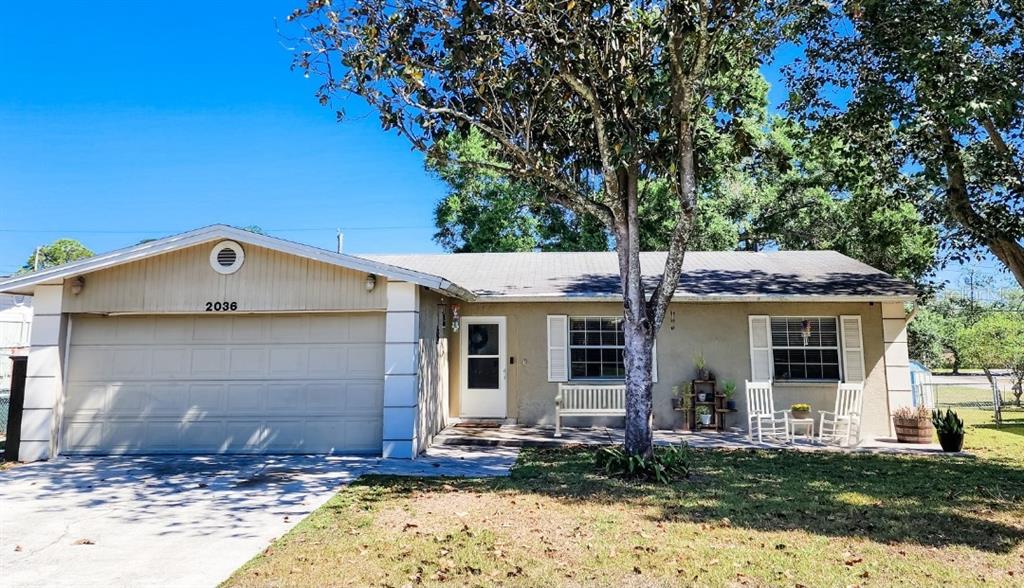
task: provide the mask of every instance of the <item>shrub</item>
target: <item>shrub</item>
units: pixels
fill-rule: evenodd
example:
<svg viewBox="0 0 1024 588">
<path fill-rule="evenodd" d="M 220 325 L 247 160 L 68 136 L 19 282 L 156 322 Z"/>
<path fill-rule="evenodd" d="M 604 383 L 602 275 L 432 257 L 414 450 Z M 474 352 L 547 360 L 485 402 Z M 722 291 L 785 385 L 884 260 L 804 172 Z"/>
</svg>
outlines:
<svg viewBox="0 0 1024 588">
<path fill-rule="evenodd" d="M 692 453 L 687 443 L 683 442 L 677 445 L 655 447 L 651 456 L 646 457 L 627 454 L 621 445 L 602 447 L 595 455 L 595 462 L 604 473 L 610 476 L 650 481 L 666 484 L 689 477 L 692 461 Z"/>
<path fill-rule="evenodd" d="M 791 411 L 796 412 L 810 412 L 811 408 L 811 405 L 807 403 L 796 403 L 791 405 Z"/>
</svg>

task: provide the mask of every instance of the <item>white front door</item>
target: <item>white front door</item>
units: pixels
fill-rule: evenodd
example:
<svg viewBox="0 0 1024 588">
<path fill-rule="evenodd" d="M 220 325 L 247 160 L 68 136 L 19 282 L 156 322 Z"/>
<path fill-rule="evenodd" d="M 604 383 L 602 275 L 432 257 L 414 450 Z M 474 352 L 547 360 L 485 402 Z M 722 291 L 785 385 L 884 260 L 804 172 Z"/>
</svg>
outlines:
<svg viewBox="0 0 1024 588">
<path fill-rule="evenodd" d="M 462 321 L 461 338 L 462 371 L 461 412 L 460 416 L 470 418 L 505 418 L 507 414 L 507 376 L 506 325 L 505 317 L 464 317 Z"/>
</svg>

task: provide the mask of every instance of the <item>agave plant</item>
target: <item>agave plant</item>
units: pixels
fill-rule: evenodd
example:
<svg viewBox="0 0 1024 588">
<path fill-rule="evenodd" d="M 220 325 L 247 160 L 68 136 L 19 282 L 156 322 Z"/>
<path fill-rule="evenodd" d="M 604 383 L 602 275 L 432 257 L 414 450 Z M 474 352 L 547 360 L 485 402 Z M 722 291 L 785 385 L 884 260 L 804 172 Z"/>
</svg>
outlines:
<svg viewBox="0 0 1024 588">
<path fill-rule="evenodd" d="M 934 410 L 932 414 L 932 422 L 937 432 L 940 436 L 945 435 L 964 435 L 964 424 L 962 419 L 953 411 L 947 408 L 944 414 L 939 410 Z"/>
</svg>

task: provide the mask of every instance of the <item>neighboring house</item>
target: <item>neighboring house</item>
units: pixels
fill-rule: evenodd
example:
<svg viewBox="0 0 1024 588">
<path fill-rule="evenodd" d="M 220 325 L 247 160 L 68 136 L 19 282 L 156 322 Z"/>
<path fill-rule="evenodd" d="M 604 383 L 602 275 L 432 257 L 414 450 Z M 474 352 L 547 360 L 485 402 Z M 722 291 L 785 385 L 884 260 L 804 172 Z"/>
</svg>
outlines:
<svg viewBox="0 0 1024 588">
<path fill-rule="evenodd" d="M 365 453 L 411 458 L 428 445 L 433 435 L 455 419 L 489 418 L 544 425 L 553 423 L 558 382 L 615 381 L 622 373 L 618 280 L 615 253 L 537 253 L 365 256 L 345 255 L 220 225 L 201 229 L 0 282 L 0 293 L 33 294 L 36 316 L 32 336 L 21 451 L 22 459 L 43 459 L 57 454 L 266 452 L 271 453 Z M 693 356 L 702 351 L 719 380 L 736 380 L 741 414 L 744 379 L 775 379 L 778 408 L 808 400 L 817 409 L 831 409 L 837 380 L 865 382 L 864 433 L 886 435 L 892 406 L 911 403 L 904 304 L 916 296 L 912 286 L 835 252 L 691 252 L 656 348 L 655 425 L 662 428 L 680 425 L 670 406 L 671 387 L 693 376 Z M 643 268 L 656 275 L 665 254 L 644 253 Z M 810 320 L 811 337 L 805 346 L 799 328 Z"/>
<path fill-rule="evenodd" d="M 0 294 L 0 394 L 6 394 L 10 389 L 10 382 L 11 362 L 8 357 L 14 353 L 19 352 L 28 346 L 32 317 L 31 297 L 23 295 Z M 7 277 L 0 277 L 0 282 L 4 281 Z M 0 423 L 0 428 L 4 427 L 5 423 Z"/>
</svg>

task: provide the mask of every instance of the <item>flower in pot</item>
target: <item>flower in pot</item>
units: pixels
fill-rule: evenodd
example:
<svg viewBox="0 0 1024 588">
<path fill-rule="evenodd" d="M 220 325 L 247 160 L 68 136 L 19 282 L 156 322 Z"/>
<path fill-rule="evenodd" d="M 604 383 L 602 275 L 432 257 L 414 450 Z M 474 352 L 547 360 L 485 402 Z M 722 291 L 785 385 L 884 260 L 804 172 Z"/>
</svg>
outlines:
<svg viewBox="0 0 1024 588">
<path fill-rule="evenodd" d="M 723 394 L 725 398 L 725 407 L 730 410 L 737 410 L 736 402 L 733 398 L 736 391 L 736 383 L 730 380 L 723 383 Z"/>
<path fill-rule="evenodd" d="M 700 352 L 694 356 L 694 363 L 697 373 L 697 379 L 705 381 L 709 379 L 709 375 L 705 358 L 703 352 Z"/>
<path fill-rule="evenodd" d="M 931 443 L 933 438 L 932 415 L 926 406 L 910 407 L 904 406 L 893 410 L 893 422 L 898 442 L 924 444 Z"/>
<path fill-rule="evenodd" d="M 697 407 L 696 412 L 702 426 L 710 426 L 711 422 L 712 413 L 710 407 L 703 405 Z"/>
<path fill-rule="evenodd" d="M 932 422 L 938 435 L 940 444 L 944 452 L 958 452 L 962 450 L 963 442 L 965 433 L 963 420 L 952 409 L 947 409 L 944 415 L 940 410 L 934 410 L 932 414 Z"/>
<path fill-rule="evenodd" d="M 796 403 L 791 405 L 791 414 L 794 419 L 805 419 L 810 417 L 811 405 L 807 403 Z"/>
</svg>

